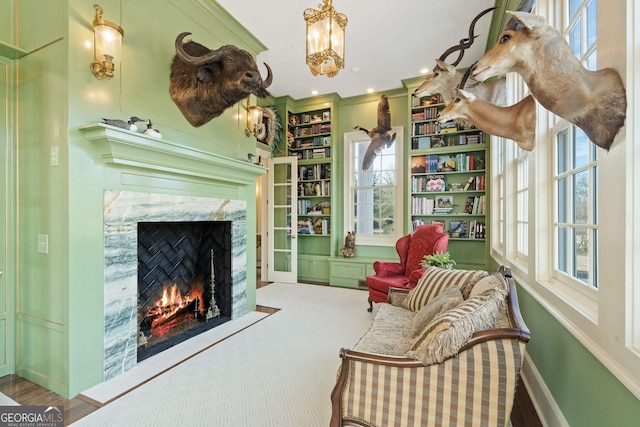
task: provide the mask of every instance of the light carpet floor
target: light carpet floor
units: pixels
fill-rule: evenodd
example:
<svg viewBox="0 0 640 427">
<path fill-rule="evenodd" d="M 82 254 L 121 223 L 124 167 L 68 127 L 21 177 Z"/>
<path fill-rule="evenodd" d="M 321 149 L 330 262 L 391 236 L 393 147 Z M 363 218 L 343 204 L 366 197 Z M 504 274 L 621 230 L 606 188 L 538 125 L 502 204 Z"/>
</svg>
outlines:
<svg viewBox="0 0 640 427">
<path fill-rule="evenodd" d="M 0 406 L 19 406 L 19 404 L 12 399 L 2 393 L 0 393 Z"/>
<path fill-rule="evenodd" d="M 328 425 L 331 411 L 330 398 L 340 360 L 338 356 L 341 347 L 351 348 L 370 326 L 374 314 L 367 312 L 367 293 L 360 290 L 314 285 L 274 283 L 257 290 L 257 304 L 282 309 L 273 314 L 136 388 L 73 424 L 74 427 L 91 426 L 172 426 L 181 425 L 204 426 L 296 426 L 307 427 Z"/>
</svg>

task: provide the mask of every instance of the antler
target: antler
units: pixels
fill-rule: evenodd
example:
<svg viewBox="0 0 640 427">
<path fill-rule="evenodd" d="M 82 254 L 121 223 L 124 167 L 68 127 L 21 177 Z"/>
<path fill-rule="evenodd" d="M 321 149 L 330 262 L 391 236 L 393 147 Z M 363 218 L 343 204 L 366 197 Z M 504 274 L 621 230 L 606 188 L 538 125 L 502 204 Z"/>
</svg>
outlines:
<svg viewBox="0 0 640 427">
<path fill-rule="evenodd" d="M 477 21 L 483 16 L 489 12 L 497 8 L 493 7 L 487 9 L 483 11 L 474 18 L 470 25 L 469 30 L 469 37 L 461 39 L 458 45 L 453 46 L 448 49 L 440 56 L 439 60 L 446 62 L 446 58 L 454 52 L 458 51 L 458 58 L 450 65 L 457 66 L 460 62 L 464 55 L 465 50 L 469 48 L 473 43 L 474 39 L 477 37 L 474 33 L 474 28 Z M 530 0 L 522 0 L 525 1 L 532 1 Z"/>
<path fill-rule="evenodd" d="M 466 83 L 469 77 L 476 67 L 477 61 L 471 66 L 470 66 L 464 74 L 461 81 L 457 87 L 459 89 L 465 89 Z"/>
</svg>

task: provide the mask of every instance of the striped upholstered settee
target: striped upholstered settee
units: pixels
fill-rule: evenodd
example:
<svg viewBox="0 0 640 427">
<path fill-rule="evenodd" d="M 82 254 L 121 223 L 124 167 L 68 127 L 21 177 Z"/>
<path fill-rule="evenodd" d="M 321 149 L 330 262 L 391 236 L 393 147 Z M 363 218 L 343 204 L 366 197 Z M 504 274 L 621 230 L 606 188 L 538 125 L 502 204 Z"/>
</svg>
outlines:
<svg viewBox="0 0 640 427">
<path fill-rule="evenodd" d="M 414 290 L 391 292 L 388 303 L 379 304 L 372 326 L 351 350 L 342 349 L 340 353 L 342 360 L 336 384 L 331 395 L 332 405 L 331 426 L 353 425 L 386 427 L 399 426 L 508 426 L 525 347 L 531 335 L 520 314 L 515 285 L 508 267 L 503 266 L 491 274 L 483 271 L 447 270 L 429 267 Z"/>
</svg>

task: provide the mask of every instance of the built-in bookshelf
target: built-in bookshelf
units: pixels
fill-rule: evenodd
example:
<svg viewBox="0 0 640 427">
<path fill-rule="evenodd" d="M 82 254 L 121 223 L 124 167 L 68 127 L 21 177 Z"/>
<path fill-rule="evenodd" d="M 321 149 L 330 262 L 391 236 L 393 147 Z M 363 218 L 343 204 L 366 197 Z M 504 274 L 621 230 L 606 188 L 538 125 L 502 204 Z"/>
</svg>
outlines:
<svg viewBox="0 0 640 427">
<path fill-rule="evenodd" d="M 444 105 L 438 96 L 422 98 L 411 97 L 411 148 L 409 152 L 410 217 L 413 229 L 422 224 L 441 223 L 450 237 L 449 248 L 453 258 L 467 265 L 480 264 L 485 261 L 469 259 L 466 263 L 464 259 L 474 253 L 484 253 L 485 246 L 488 206 L 487 193 L 488 135 L 474 127 L 464 128 L 455 122 L 438 123 L 437 116 Z"/>
<path fill-rule="evenodd" d="M 298 162 L 297 180 L 298 206 L 297 231 L 299 236 L 326 237 L 331 235 L 332 158 L 331 115 L 331 110 L 327 108 L 318 110 L 288 114 L 288 137 L 290 141 L 288 148 L 288 156 L 297 156 Z"/>
</svg>

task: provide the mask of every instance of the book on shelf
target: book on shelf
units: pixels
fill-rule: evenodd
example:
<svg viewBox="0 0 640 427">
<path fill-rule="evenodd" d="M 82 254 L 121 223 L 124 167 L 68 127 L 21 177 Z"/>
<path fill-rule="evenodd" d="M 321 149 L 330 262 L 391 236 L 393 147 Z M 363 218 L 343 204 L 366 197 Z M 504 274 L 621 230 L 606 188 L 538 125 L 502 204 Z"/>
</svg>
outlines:
<svg viewBox="0 0 640 427">
<path fill-rule="evenodd" d="M 419 97 L 412 94 L 411 103 L 412 108 L 415 108 L 423 106 L 427 106 L 437 104 L 442 104 L 443 101 L 440 95 L 431 95 L 423 97 Z"/>
<path fill-rule="evenodd" d="M 431 192 L 444 191 L 446 186 L 444 178 L 444 175 L 425 175 L 426 181 L 426 191 Z"/>
<path fill-rule="evenodd" d="M 431 215 L 433 212 L 435 203 L 434 199 L 425 197 L 417 197 L 413 196 L 411 199 L 411 211 L 412 215 Z"/>
<path fill-rule="evenodd" d="M 463 189 L 464 187 L 462 183 L 457 182 L 453 182 L 448 184 L 448 190 L 451 191 L 463 191 Z"/>
<path fill-rule="evenodd" d="M 439 220 L 435 219 L 431 221 L 432 226 L 433 225 L 440 225 L 444 228 L 442 229 L 445 230 L 446 225 L 444 220 Z"/>
<path fill-rule="evenodd" d="M 431 148 L 431 136 L 418 136 L 420 137 L 416 137 L 412 138 L 412 149 L 426 149 Z"/>
<path fill-rule="evenodd" d="M 438 172 L 446 172 L 457 171 L 457 160 L 456 155 L 439 155 L 437 162 L 438 168 Z"/>
<path fill-rule="evenodd" d="M 451 220 L 450 223 L 450 236 L 454 238 L 459 238 L 466 237 L 467 231 L 467 222 L 462 220 Z"/>
<path fill-rule="evenodd" d="M 425 173 L 426 171 L 426 156 L 415 156 L 411 157 L 411 172 L 412 174 L 416 174 Z"/>
<path fill-rule="evenodd" d="M 477 215 L 485 215 L 485 195 L 480 195 L 482 196 L 467 197 L 465 205 L 464 213 L 468 214 Z"/>
<path fill-rule="evenodd" d="M 452 196 L 446 195 L 441 195 L 436 198 L 435 210 L 436 209 L 440 209 L 444 210 L 447 209 L 452 210 L 454 206 L 454 201 Z"/>
<path fill-rule="evenodd" d="M 486 227 L 484 222 L 474 220 L 469 222 L 469 226 L 468 237 L 470 239 L 485 239 L 485 231 Z"/>
<path fill-rule="evenodd" d="M 467 182 L 464 187 L 464 191 L 468 191 L 474 188 L 471 186 L 473 185 L 475 181 L 475 176 L 474 178 L 473 176 L 468 178 Z"/>
<path fill-rule="evenodd" d="M 458 127 L 457 123 L 453 121 L 448 121 L 450 122 L 440 123 L 440 133 L 445 133 L 456 132 L 458 131 Z"/>
</svg>

